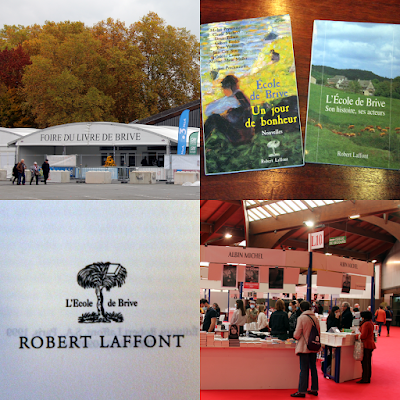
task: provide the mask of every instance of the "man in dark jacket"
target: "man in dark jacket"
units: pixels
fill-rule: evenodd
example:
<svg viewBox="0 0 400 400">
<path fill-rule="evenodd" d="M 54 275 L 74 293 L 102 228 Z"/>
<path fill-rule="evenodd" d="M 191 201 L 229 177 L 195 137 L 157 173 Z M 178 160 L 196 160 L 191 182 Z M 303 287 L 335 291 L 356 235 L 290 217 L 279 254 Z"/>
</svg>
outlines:
<svg viewBox="0 0 400 400">
<path fill-rule="evenodd" d="M 342 328 L 346 329 L 350 329 L 352 325 L 353 317 L 353 315 L 350 309 L 350 304 L 347 302 L 343 302 L 342 305 Z"/>
<path fill-rule="evenodd" d="M 44 183 L 45 185 L 48 178 L 50 169 L 50 167 L 48 161 L 48 159 L 46 159 L 42 165 L 43 174 L 44 178 Z"/>
</svg>

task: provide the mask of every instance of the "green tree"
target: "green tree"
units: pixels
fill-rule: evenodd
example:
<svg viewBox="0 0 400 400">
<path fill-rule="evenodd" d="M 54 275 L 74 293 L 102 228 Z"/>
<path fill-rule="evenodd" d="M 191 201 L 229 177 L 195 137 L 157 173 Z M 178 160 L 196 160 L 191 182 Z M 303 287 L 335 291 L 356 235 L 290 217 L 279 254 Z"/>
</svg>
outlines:
<svg viewBox="0 0 400 400">
<path fill-rule="evenodd" d="M 391 87 L 389 79 L 379 83 L 375 86 L 375 96 L 388 97 L 390 97 L 391 93 Z"/>
<path fill-rule="evenodd" d="M 352 93 L 356 93 L 356 94 L 361 92 L 361 86 L 359 82 L 355 80 L 351 80 L 349 84 L 349 91 Z"/>
</svg>

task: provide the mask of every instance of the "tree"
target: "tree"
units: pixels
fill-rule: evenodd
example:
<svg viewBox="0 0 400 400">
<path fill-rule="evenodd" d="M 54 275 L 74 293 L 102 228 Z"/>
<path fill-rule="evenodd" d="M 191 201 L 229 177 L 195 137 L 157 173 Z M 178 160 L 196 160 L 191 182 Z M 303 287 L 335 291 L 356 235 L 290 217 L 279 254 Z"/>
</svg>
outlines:
<svg viewBox="0 0 400 400">
<path fill-rule="evenodd" d="M 32 64 L 26 67 L 23 79 L 24 86 L 23 90 L 26 100 L 30 104 L 37 123 L 40 128 L 61 124 L 77 122 L 108 121 L 116 121 L 112 114 L 114 100 L 105 93 L 113 79 L 107 73 L 107 62 L 99 53 L 100 43 L 82 23 L 72 23 L 68 21 L 57 24 L 49 23 L 43 27 L 43 31 L 39 36 L 40 41 L 39 54 L 31 57 Z"/>
<path fill-rule="evenodd" d="M 32 126 L 40 128 L 68 123 L 102 121 L 128 123 L 191 101 L 200 98 L 199 47 L 198 39 L 184 28 L 175 28 L 169 25 L 155 13 L 150 13 L 127 28 L 123 22 L 109 18 L 89 28 L 81 22 L 47 22 L 42 26 L 36 24 L 31 26 L 5 26 L 0 31 L 0 51 L 4 51 L 4 55 L 14 53 L 5 69 L 0 64 L 0 121 L 7 126 Z M 10 90 L 9 81 L 18 86 L 16 91 Z M 23 51 L 29 62 L 23 64 Z"/>
<path fill-rule="evenodd" d="M 104 263 L 99 262 L 88 265 L 79 272 L 77 278 L 78 284 L 85 289 L 90 288 L 94 289 L 97 297 L 97 309 L 98 313 L 86 314 L 79 318 L 79 322 L 111 322 L 112 319 L 116 322 L 122 322 L 123 320 L 122 314 L 110 313 L 105 312 L 103 304 L 103 294 L 102 292 L 104 288 L 108 291 L 117 286 L 120 287 L 124 284 L 127 276 L 127 271 L 121 264 L 113 264 L 109 262 Z"/>
<path fill-rule="evenodd" d="M 359 82 L 355 80 L 351 80 L 349 84 L 349 91 L 352 93 L 356 93 L 356 94 L 361 92 L 361 86 Z"/>
<path fill-rule="evenodd" d="M 390 80 L 386 80 L 382 82 L 375 86 L 375 91 L 374 95 L 376 96 L 385 97 L 390 97 L 391 95 L 391 84 Z"/>
<path fill-rule="evenodd" d="M 151 114 L 171 108 L 199 98 L 200 92 L 199 52 L 200 48 L 197 38 L 184 28 L 175 28 L 169 25 L 154 12 L 151 12 L 130 27 L 134 30 L 134 40 L 145 59 L 144 69 L 147 79 L 144 83 L 144 96 L 143 100 Z"/>
<path fill-rule="evenodd" d="M 32 115 L 29 111 L 29 107 L 24 107 L 24 100 L 21 92 L 23 72 L 25 67 L 31 64 L 30 56 L 24 50 L 20 44 L 16 47 L 11 49 L 6 48 L 0 51 L 0 126 L 9 127 L 27 127 L 32 126 L 34 119 Z"/>
<path fill-rule="evenodd" d="M 144 95 L 143 89 L 146 78 L 143 68 L 145 60 L 138 47 L 134 42 L 132 30 L 127 28 L 123 22 L 109 18 L 107 21 L 101 21 L 92 28 L 92 34 L 101 44 L 99 51 L 101 55 L 107 62 L 107 74 L 112 78 L 112 82 L 104 92 L 114 100 L 113 114 L 119 122 L 126 123 L 149 116 L 150 113 L 143 101 Z"/>
</svg>

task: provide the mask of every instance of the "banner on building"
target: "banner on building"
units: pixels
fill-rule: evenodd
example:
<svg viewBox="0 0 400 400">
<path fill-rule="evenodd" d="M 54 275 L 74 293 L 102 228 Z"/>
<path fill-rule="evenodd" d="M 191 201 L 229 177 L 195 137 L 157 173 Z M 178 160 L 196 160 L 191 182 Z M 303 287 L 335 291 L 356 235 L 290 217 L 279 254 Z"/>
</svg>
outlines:
<svg viewBox="0 0 400 400">
<path fill-rule="evenodd" d="M 179 124 L 178 143 L 177 153 L 178 155 L 182 155 L 186 154 L 186 143 L 187 129 L 189 121 L 189 110 L 184 110 L 181 115 L 180 118 Z"/>
</svg>

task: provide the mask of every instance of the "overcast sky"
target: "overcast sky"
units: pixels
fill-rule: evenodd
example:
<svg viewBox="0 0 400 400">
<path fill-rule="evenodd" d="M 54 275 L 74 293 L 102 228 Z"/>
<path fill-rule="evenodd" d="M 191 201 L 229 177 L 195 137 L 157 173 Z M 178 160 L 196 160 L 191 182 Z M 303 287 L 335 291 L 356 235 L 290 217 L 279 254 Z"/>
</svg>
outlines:
<svg viewBox="0 0 400 400">
<path fill-rule="evenodd" d="M 391 24 L 363 23 L 358 23 L 335 21 L 315 21 L 314 30 L 312 56 L 312 65 L 322 65 L 340 69 L 358 69 L 371 71 L 378 75 L 388 78 L 393 78 L 400 75 L 400 48 L 398 40 L 400 32 L 400 26 Z"/>
<path fill-rule="evenodd" d="M 58 22 L 67 20 L 74 21 L 81 21 L 90 26 L 109 17 L 123 21 L 127 26 L 139 20 L 150 11 L 155 12 L 169 24 L 175 27 L 185 27 L 199 38 L 200 22 L 200 0 L 117 0 L 113 1 L 105 0 L 71 0 L 67 1 L 51 0 L 18 0 L 8 1 L 2 0 L 0 8 L 0 27 L 7 25 L 21 25 L 25 26 L 35 24 L 43 25 L 46 20 Z"/>
</svg>

